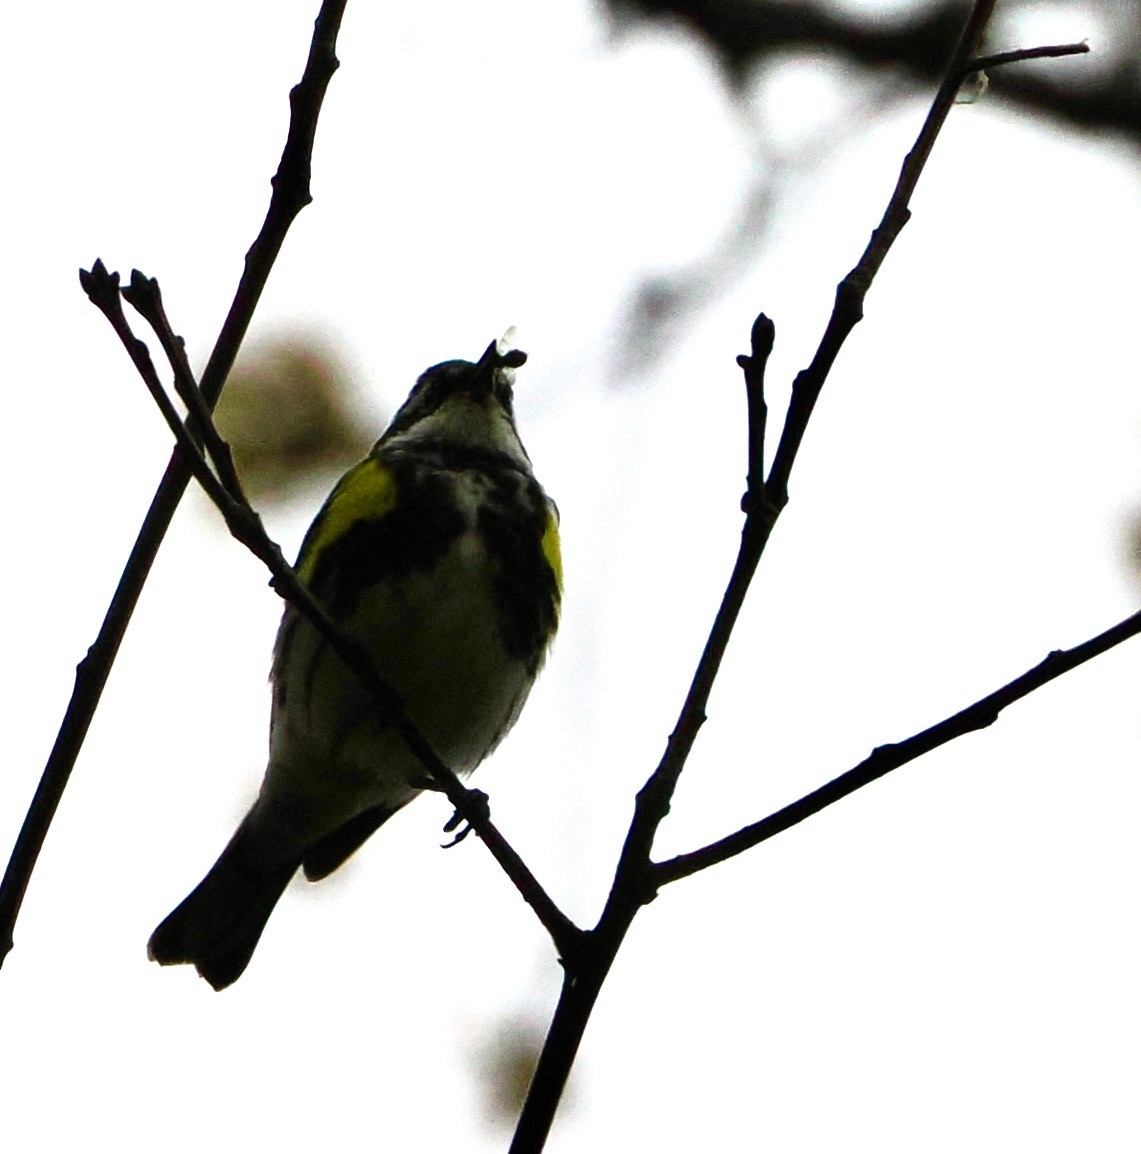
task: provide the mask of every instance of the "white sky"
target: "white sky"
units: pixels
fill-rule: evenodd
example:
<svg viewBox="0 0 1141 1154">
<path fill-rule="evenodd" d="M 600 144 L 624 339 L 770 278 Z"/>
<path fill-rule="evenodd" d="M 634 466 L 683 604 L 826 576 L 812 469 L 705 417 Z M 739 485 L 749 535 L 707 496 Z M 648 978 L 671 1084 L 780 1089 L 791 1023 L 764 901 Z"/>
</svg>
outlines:
<svg viewBox="0 0 1141 1154">
<path fill-rule="evenodd" d="M 599 911 L 635 792 L 661 753 L 733 559 L 744 470 L 743 395 L 735 362 L 759 308 L 776 318 L 772 413 L 819 338 L 836 282 L 861 252 L 925 110 L 920 102 L 853 98 L 820 74 L 783 67 L 759 84 L 752 118 L 730 103 L 711 64 L 680 36 L 609 40 L 586 4 L 349 6 L 315 157 L 314 193 L 277 265 L 254 329 L 329 333 L 383 420 L 427 363 L 475 353 L 512 322 L 532 357 L 517 386 L 521 428 L 540 476 L 562 508 L 568 588 L 562 636 L 519 727 L 479 777 L 501 827 L 572 916 L 588 923 Z M 728 866 L 670 888 L 637 920 L 584 1042 L 574 1100 L 548 1149 L 985 1151 L 1137 1149 L 1137 974 L 1138 643 L 1057 682 L 979 734 L 924 759 Z M 1122 567 L 1124 524 L 1141 502 L 1136 270 L 1141 251 L 1137 170 L 1113 142 L 1042 127 L 987 101 L 954 111 L 904 231 L 827 386 L 793 477 L 792 496 L 730 650 L 696 751 L 658 845 L 661 856 L 695 847 L 767 812 L 1129 613 L 1138 595 Z M 245 977 L 226 994 L 145 960 L 148 933 L 209 867 L 253 793 L 264 761 L 268 654 L 279 608 L 261 573 L 195 496 L 163 549 L 32 884 L 0 982 L 0 1082 L 12 1150 L 263 1148 L 504 1149 L 506 1135 L 483 1130 L 478 1067 L 502 1021 L 543 1030 L 559 975 L 544 936 L 479 844 L 439 853 L 445 803 L 422 799 L 329 883 L 287 892 Z M 204 3 L 189 8 L 125 2 L 23 6 L 9 15 L 3 360 L 8 377 L 5 774 L 0 775 L 0 852 L 11 847 L 71 689 L 169 451 L 167 434 L 113 336 L 78 288 L 75 269 L 94 260 L 159 276 L 174 323 L 202 363 L 261 218 L 286 125 L 286 92 L 301 70 L 316 2 Z M 622 309 L 642 276 L 698 261 L 729 227 L 759 163 L 757 127 L 768 120 L 790 163 L 770 235 L 744 237 L 710 307 L 680 322 L 645 373 L 630 368 L 620 343 Z M 270 527 L 292 551 L 322 494 L 270 514 Z"/>
</svg>

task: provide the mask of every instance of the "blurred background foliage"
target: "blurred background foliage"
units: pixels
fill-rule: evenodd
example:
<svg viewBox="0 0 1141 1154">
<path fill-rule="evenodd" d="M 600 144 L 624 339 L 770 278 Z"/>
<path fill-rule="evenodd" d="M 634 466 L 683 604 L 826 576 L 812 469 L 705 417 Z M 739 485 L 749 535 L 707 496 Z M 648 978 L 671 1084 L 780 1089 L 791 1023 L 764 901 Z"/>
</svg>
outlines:
<svg viewBox="0 0 1141 1154">
<path fill-rule="evenodd" d="M 236 464 L 251 501 L 279 503 L 294 496 L 318 475 L 340 473 L 365 455 L 380 432 L 360 404 L 360 391 L 329 342 L 315 332 L 287 332 L 263 338 L 245 348 L 227 382 L 216 413 L 218 427 L 233 449 Z"/>
<path fill-rule="evenodd" d="M 629 370 L 645 372 L 673 347 L 670 336 L 735 288 L 752 262 L 774 237 L 774 224 L 806 169 L 822 166 L 870 123 L 934 86 L 962 29 L 971 0 L 604 0 L 599 9 L 615 42 L 632 39 L 648 28 L 690 40 L 694 52 L 711 60 L 719 70 L 750 142 L 753 177 L 720 235 L 705 253 L 680 267 L 651 271 L 633 288 L 620 324 L 621 365 Z M 1114 144 L 1136 160 L 1141 154 L 1141 0 L 1025 0 L 998 4 L 983 49 L 993 51 L 1089 38 L 1090 54 L 1048 62 L 1050 66 L 995 69 L 988 77 L 987 100 L 1060 129 L 1075 129 Z M 787 126 L 802 114 L 788 79 L 795 72 L 833 90 L 835 114 L 790 134 Z"/>
<path fill-rule="evenodd" d="M 546 1032 L 546 1024 L 533 1017 L 506 1015 L 482 1031 L 467 1057 L 474 1084 L 479 1088 L 485 1123 L 490 1132 L 500 1135 L 510 1135 L 521 1111 L 540 1055 Z M 564 1106 L 567 1110 L 573 1107 L 575 1076 L 573 1071 Z"/>
<path fill-rule="evenodd" d="M 604 0 L 603 8 L 618 33 L 649 21 L 683 28 L 714 51 L 729 81 L 744 89 L 756 70 L 789 53 L 813 52 L 869 70 L 891 69 L 914 85 L 936 81 L 971 9 L 970 0 L 898 0 L 894 3 L 870 0 Z M 1050 29 L 1079 14 L 1089 33 L 1097 58 L 1050 69 L 1002 69 L 990 77 L 992 93 L 1052 120 L 1086 128 L 1121 131 L 1136 144 L 1141 143 L 1141 4 L 1136 0 L 1029 0 L 1016 4 L 1000 4 L 991 23 L 985 51 L 1051 42 Z"/>
</svg>

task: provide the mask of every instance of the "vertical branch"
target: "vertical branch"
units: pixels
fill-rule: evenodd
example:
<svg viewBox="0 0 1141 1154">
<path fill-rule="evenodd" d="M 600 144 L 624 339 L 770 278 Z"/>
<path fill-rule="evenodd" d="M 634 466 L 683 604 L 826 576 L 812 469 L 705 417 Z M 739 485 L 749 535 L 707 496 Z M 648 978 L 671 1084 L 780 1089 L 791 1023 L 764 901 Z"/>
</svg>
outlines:
<svg viewBox="0 0 1141 1154">
<path fill-rule="evenodd" d="M 73 691 L 55 742 L 19 834 L 0 887 L 0 966 L 12 947 L 14 926 L 35 864 L 81 748 L 139 596 L 191 475 L 180 449 L 175 448 L 139 532 L 96 639 L 78 665 Z M 202 389 L 209 405 L 216 403 L 288 229 L 301 209 L 311 201 L 309 182 L 312 149 L 319 115 L 327 86 L 338 65 L 334 47 L 347 0 L 324 0 L 317 18 L 303 77 L 290 93 L 291 115 L 287 138 L 275 177 L 269 208 L 259 234 L 247 254 L 243 274 L 203 376 Z"/>
<path fill-rule="evenodd" d="M 764 494 L 764 451 L 768 411 L 764 389 L 766 366 L 775 341 L 775 325 L 765 314 L 761 312 L 755 320 L 751 333 L 751 354 L 738 356 L 737 363 L 744 373 L 747 396 L 748 431 L 748 457 L 746 493 L 742 500 L 743 512 L 757 511 L 757 504 Z"/>
<path fill-rule="evenodd" d="M 509 1150 L 509 1154 L 538 1154 L 544 1147 L 594 1005 L 609 965 L 605 969 L 588 974 L 566 971 L 558 1002 Z"/>
</svg>

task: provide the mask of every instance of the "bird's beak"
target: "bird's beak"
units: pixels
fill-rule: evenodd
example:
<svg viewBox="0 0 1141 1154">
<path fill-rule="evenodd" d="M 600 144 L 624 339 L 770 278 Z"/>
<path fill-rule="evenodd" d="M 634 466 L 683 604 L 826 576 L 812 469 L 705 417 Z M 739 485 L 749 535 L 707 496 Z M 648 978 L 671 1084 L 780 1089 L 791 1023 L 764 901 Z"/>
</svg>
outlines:
<svg viewBox="0 0 1141 1154">
<path fill-rule="evenodd" d="M 473 368 L 471 375 L 471 384 L 469 390 L 473 397 L 480 400 L 486 399 L 493 392 L 496 374 L 500 361 L 497 343 L 492 341 Z"/>
<path fill-rule="evenodd" d="M 469 392 L 475 399 L 483 400 L 492 395 L 501 381 L 509 385 L 513 382 L 514 370 L 526 362 L 527 354 L 521 350 L 512 348 L 502 348 L 503 341 L 492 341 L 471 371 L 471 381 Z"/>
</svg>

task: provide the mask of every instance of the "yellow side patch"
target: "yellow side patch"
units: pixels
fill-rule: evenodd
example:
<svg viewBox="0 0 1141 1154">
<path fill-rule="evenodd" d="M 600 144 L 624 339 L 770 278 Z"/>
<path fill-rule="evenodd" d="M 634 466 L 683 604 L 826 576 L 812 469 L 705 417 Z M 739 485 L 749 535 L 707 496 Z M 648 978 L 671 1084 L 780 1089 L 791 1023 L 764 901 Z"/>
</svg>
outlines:
<svg viewBox="0 0 1141 1154">
<path fill-rule="evenodd" d="M 557 516 L 552 510 L 548 515 L 546 528 L 541 541 L 541 550 L 556 579 L 557 587 L 561 593 L 563 586 L 563 574 L 561 556 L 561 550 Z"/>
<path fill-rule="evenodd" d="M 395 481 L 391 472 L 382 462 L 374 458 L 368 458 L 348 472 L 337 485 L 321 510 L 303 544 L 297 566 L 298 575 L 305 584 L 311 580 L 318 560 L 326 549 L 361 520 L 380 520 L 394 507 L 397 493 Z"/>
</svg>

